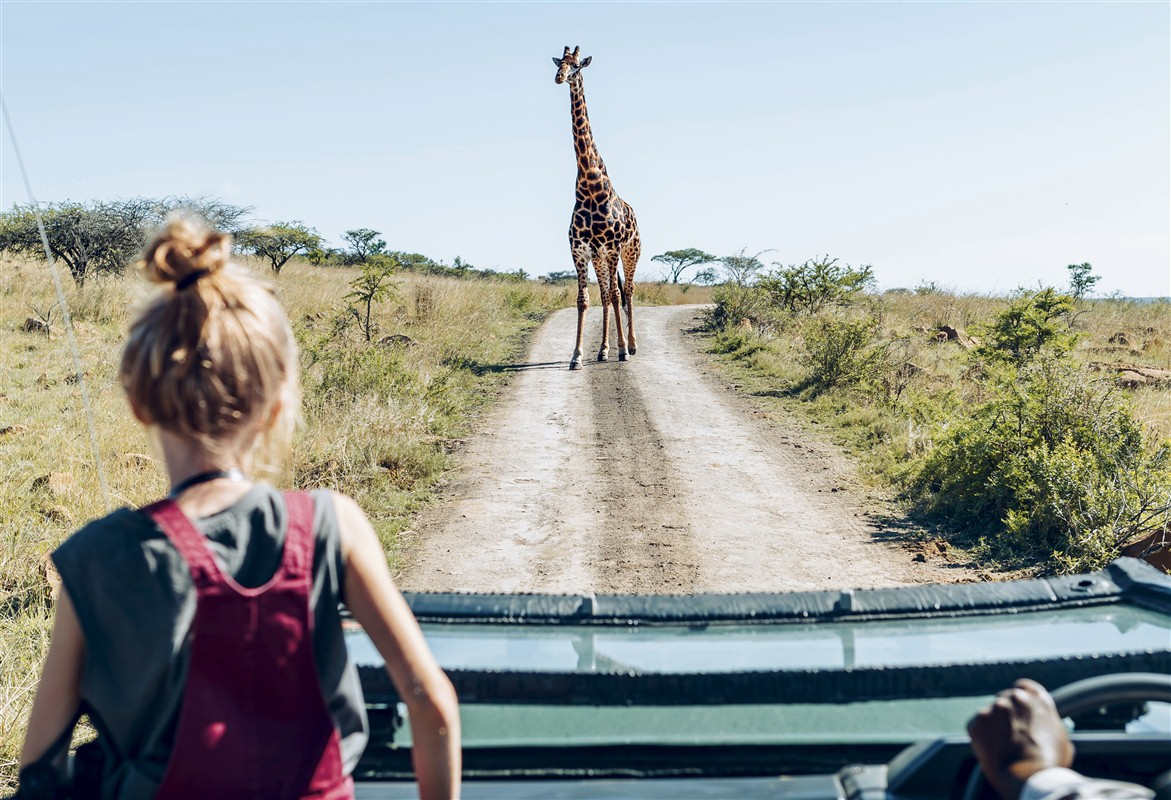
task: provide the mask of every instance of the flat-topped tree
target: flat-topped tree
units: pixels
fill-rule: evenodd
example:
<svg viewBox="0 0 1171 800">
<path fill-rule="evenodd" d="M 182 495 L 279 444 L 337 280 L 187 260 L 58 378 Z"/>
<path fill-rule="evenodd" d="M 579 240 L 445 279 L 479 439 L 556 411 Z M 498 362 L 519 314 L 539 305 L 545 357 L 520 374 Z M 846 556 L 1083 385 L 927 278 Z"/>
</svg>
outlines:
<svg viewBox="0 0 1171 800">
<path fill-rule="evenodd" d="M 303 253 L 307 254 L 321 248 L 322 237 L 314 230 L 297 221 L 274 223 L 270 226 L 247 229 L 237 234 L 235 238 L 240 249 L 268 260 L 274 273 L 279 274 L 284 265 L 297 254 Z"/>
<path fill-rule="evenodd" d="M 669 251 L 653 256 L 650 260 L 664 264 L 671 283 L 678 284 L 684 272 L 690 268 L 716 262 L 718 257 L 696 248 L 688 248 L 680 250 Z"/>
<path fill-rule="evenodd" d="M 382 239 L 379 231 L 367 228 L 360 228 L 344 231 L 343 238 L 349 247 L 346 253 L 346 262 L 351 263 L 366 263 L 372 256 L 385 252 L 387 245 L 386 241 Z"/>
</svg>

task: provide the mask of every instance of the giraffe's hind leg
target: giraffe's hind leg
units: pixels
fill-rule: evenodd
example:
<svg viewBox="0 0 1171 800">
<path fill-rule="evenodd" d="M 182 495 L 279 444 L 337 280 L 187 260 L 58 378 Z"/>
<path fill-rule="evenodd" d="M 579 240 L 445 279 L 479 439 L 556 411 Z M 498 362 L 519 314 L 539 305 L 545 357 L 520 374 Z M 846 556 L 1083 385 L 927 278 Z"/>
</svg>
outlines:
<svg viewBox="0 0 1171 800">
<path fill-rule="evenodd" d="M 609 319 L 609 311 L 613 308 L 620 361 L 626 361 L 626 344 L 623 336 L 621 318 L 619 312 L 620 299 L 617 290 L 618 253 L 613 248 L 607 248 L 595 254 L 594 262 L 600 292 L 603 322 L 601 343 L 598 356 L 598 361 L 606 361 L 608 357 Z"/>
<path fill-rule="evenodd" d="M 597 360 L 603 362 L 608 360 L 609 340 L 609 313 L 611 305 L 610 300 L 611 266 L 609 254 L 602 252 L 595 252 L 593 260 L 600 297 L 600 305 L 602 313 L 602 328 Z"/>
<path fill-rule="evenodd" d="M 610 272 L 611 276 L 610 299 L 613 309 L 616 332 L 616 337 L 618 344 L 618 361 L 627 361 L 627 345 L 623 335 L 621 315 L 622 292 L 621 288 L 621 279 L 619 275 L 618 256 L 616 252 L 612 258 Z"/>
<path fill-rule="evenodd" d="M 628 345 L 627 350 L 630 355 L 634 355 L 637 351 L 636 340 L 633 319 L 633 296 L 635 284 L 635 272 L 641 251 L 641 242 L 636 228 L 632 235 L 623 246 L 621 250 L 621 258 L 625 281 L 622 293 L 622 304 L 626 310 Z"/>
</svg>

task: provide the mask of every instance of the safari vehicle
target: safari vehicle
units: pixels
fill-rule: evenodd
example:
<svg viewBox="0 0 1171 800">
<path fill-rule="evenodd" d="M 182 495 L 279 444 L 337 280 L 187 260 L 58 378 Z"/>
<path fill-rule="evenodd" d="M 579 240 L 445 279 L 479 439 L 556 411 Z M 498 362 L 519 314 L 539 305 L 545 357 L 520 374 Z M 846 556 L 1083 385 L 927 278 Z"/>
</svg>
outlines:
<svg viewBox="0 0 1171 800">
<path fill-rule="evenodd" d="M 1087 774 L 1161 786 L 1159 797 L 1171 796 L 1171 577 L 1136 559 L 1122 558 L 1097 573 L 1000 583 L 937 585 L 868 590 L 690 596 L 407 594 L 432 648 L 454 682 L 462 704 L 466 798 L 784 798 L 810 800 L 893 798 L 977 798 L 986 790 L 975 767 L 963 725 L 993 694 L 1020 677 L 1032 677 L 1053 690 L 1061 711 L 1073 719 L 1078 769 Z M 413 797 L 409 729 L 376 652 L 359 630 L 347 633 L 366 693 L 373 736 L 356 773 L 359 799 Z"/>
</svg>

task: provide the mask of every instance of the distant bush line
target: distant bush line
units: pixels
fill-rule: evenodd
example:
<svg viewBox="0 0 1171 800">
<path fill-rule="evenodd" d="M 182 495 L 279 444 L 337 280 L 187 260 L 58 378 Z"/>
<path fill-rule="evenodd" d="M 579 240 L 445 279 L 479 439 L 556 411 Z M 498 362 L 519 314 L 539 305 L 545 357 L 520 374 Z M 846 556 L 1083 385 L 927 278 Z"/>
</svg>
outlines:
<svg viewBox="0 0 1171 800">
<path fill-rule="evenodd" d="M 379 257 L 394 259 L 396 269 L 438 276 L 522 281 L 531 278 L 524 270 L 504 271 L 476 267 L 457 256 L 450 265 L 419 253 L 390 250 L 379 231 L 369 228 L 355 228 L 342 233 L 345 248 L 330 248 L 317 230 L 297 220 L 261 223 L 248 220 L 251 210 L 212 198 L 168 197 L 104 201 L 42 203 L 39 208 L 52 258 L 64 264 L 78 286 L 95 274 L 121 274 L 135 262 L 150 236 L 172 212 L 187 212 L 201 216 L 217 228 L 232 234 L 237 252 L 261 258 L 277 276 L 290 260 L 299 256 L 316 266 L 362 266 Z M 35 211 L 31 205 L 14 205 L 11 210 L 0 212 L 0 251 L 43 259 L 44 249 Z"/>
</svg>

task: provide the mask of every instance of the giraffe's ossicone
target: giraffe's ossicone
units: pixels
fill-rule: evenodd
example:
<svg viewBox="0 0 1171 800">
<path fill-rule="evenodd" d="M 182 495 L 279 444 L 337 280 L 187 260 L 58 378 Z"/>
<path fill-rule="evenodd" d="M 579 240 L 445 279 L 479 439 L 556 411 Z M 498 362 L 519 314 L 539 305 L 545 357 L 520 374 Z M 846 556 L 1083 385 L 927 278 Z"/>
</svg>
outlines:
<svg viewBox="0 0 1171 800">
<path fill-rule="evenodd" d="M 577 165 L 575 200 L 569 232 L 570 249 L 578 280 L 578 321 L 575 347 L 569 369 L 581 368 L 583 327 L 588 301 L 588 269 L 592 260 L 597 275 L 602 307 L 602 335 L 598 355 L 599 362 L 607 360 L 609 345 L 609 311 L 613 309 L 619 360 L 624 361 L 637 351 L 633 315 L 634 275 L 642 247 L 633 208 L 617 194 L 594 142 L 587 114 L 581 71 L 591 63 L 591 56 L 579 61 L 579 46 L 572 50 L 566 45 L 562 56 L 552 58 L 557 67 L 556 84 L 568 83 L 570 88 L 572 128 Z M 626 314 L 626 338 L 624 338 L 621 311 L 624 307 Z"/>
</svg>

